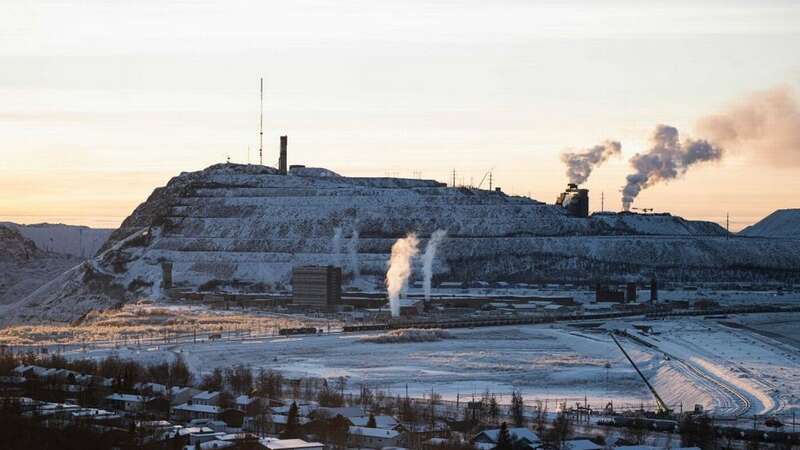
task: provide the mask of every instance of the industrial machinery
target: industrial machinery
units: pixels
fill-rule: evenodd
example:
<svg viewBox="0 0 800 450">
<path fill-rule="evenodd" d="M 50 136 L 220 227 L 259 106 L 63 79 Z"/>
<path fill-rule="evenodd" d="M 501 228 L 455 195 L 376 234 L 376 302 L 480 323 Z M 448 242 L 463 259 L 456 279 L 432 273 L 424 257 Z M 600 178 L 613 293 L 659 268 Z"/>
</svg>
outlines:
<svg viewBox="0 0 800 450">
<path fill-rule="evenodd" d="M 569 183 L 566 191 L 562 192 L 557 198 L 556 205 L 560 206 L 566 209 L 569 214 L 578 217 L 588 217 L 589 211 L 589 202 L 588 189 L 582 189 L 578 188 L 577 184 Z"/>
<path fill-rule="evenodd" d="M 656 401 L 660 414 L 668 415 L 672 412 L 654 388 L 642 373 L 629 355 L 624 349 L 612 332 L 610 335 L 612 339 L 619 348 L 653 395 Z"/>
</svg>

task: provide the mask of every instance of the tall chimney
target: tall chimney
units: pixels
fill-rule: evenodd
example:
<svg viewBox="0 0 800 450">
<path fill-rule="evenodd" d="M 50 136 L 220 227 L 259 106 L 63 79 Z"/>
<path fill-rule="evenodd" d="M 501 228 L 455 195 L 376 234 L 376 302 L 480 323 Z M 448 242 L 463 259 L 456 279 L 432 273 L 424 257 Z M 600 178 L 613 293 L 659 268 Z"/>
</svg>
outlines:
<svg viewBox="0 0 800 450">
<path fill-rule="evenodd" d="M 287 175 L 287 154 L 288 136 L 280 136 L 280 146 L 279 169 L 279 173 L 283 175 Z"/>
</svg>

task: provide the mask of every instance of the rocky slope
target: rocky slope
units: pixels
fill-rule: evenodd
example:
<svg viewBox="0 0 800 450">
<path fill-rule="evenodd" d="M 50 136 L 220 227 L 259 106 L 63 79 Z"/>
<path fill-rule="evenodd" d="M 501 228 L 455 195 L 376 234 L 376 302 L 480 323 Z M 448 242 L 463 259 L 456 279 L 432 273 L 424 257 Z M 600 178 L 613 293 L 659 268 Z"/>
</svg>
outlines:
<svg viewBox="0 0 800 450">
<path fill-rule="evenodd" d="M 755 224 L 745 228 L 738 234 L 743 236 L 754 237 L 789 238 L 796 239 L 800 239 L 800 209 L 781 209 L 774 212 Z"/>
<path fill-rule="evenodd" d="M 44 251 L 38 248 L 33 241 L 25 238 L 16 230 L 6 226 L 0 225 L 0 305 L 19 301 L 44 284 L 68 269 L 78 264 L 78 260 L 67 255 L 62 255 Z"/>
<path fill-rule="evenodd" d="M 526 198 L 508 196 L 502 193 L 463 188 L 450 188 L 431 180 L 343 177 L 324 169 L 301 168 L 283 176 L 264 166 L 224 164 L 174 177 L 166 186 L 157 189 L 115 231 L 94 259 L 37 291 L 10 312 L 8 320 L 73 320 L 92 308 L 104 308 L 141 296 L 161 297 L 161 262 L 172 262 L 174 285 L 187 288 L 270 291 L 286 288 L 293 264 L 342 264 L 347 284 L 372 287 L 381 283 L 392 242 L 410 231 L 419 234 L 424 248 L 427 237 L 437 229 L 447 229 L 448 236 L 441 247 L 434 268 L 436 280 L 507 280 L 532 282 L 635 278 L 655 273 L 662 279 L 685 280 L 765 280 L 797 278 L 800 267 L 800 248 L 778 240 L 729 237 L 717 224 L 684 220 L 670 215 L 599 214 L 587 219 L 567 216 L 563 209 Z"/>
<path fill-rule="evenodd" d="M 65 254 L 85 259 L 92 257 L 107 240 L 110 235 L 114 230 L 110 229 L 102 229 L 71 225 L 43 223 L 26 225 L 9 222 L 0 222 L 0 225 L 15 229 L 24 237 L 34 242 L 38 248 L 47 251 Z"/>
</svg>

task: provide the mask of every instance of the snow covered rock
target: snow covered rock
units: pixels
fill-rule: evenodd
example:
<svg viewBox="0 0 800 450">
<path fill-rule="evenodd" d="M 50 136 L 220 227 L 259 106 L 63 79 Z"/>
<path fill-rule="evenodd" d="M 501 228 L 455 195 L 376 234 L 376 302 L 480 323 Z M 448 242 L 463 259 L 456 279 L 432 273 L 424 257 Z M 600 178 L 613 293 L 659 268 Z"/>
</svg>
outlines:
<svg viewBox="0 0 800 450">
<path fill-rule="evenodd" d="M 440 246 L 433 269 L 435 281 L 462 281 L 579 282 L 608 278 L 648 277 L 654 273 L 663 280 L 749 280 L 797 278 L 800 267 L 800 247 L 776 240 L 729 237 L 717 224 L 685 220 L 671 215 L 596 214 L 589 218 L 569 217 L 562 208 L 498 192 L 466 188 L 451 188 L 432 180 L 345 177 L 325 169 L 297 168 L 282 176 L 274 168 L 254 165 L 218 164 L 201 171 L 181 174 L 156 190 L 112 234 L 97 256 L 58 282 L 37 291 L 14 309 L 7 320 L 41 318 L 66 322 L 79 317 L 92 308 L 106 308 L 132 299 L 163 297 L 161 264 L 171 262 L 173 285 L 179 288 L 248 291 L 288 290 L 292 266 L 307 264 L 331 264 L 343 266 L 345 283 L 368 287 L 381 284 L 392 242 L 410 232 L 418 233 L 422 247 L 437 228 L 447 230 L 447 238 Z M 419 279 L 421 261 L 415 261 L 414 279 Z"/>
<path fill-rule="evenodd" d="M 800 239 L 800 209 L 781 209 L 774 212 L 755 224 L 745 228 L 739 234 L 743 236 L 756 237 L 787 238 Z"/>
</svg>

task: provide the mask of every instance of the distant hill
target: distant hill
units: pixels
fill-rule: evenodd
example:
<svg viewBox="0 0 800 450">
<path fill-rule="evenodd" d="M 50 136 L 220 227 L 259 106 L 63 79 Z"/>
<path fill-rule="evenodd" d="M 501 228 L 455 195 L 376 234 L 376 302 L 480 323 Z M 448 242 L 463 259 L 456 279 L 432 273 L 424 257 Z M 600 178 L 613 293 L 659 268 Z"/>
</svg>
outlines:
<svg viewBox="0 0 800 450">
<path fill-rule="evenodd" d="M 312 264 L 342 265 L 345 286 L 382 286 L 393 242 L 411 232 L 416 232 L 423 248 L 432 233 L 439 229 L 447 230 L 432 269 L 437 281 L 502 281 L 536 283 L 560 282 L 585 283 L 598 279 L 624 280 L 646 278 L 655 273 L 664 281 L 800 280 L 800 246 L 779 239 L 730 237 L 717 224 L 687 220 L 667 214 L 595 214 L 588 218 L 571 217 L 560 207 L 500 192 L 461 187 L 453 188 L 432 180 L 349 177 L 318 168 L 294 168 L 282 176 L 275 168 L 253 165 L 219 164 L 200 171 L 180 174 L 152 193 L 109 238 L 96 256 L 41 287 L 0 317 L 3 322 L 73 321 L 91 310 L 104 309 L 142 298 L 162 299 L 162 262 L 171 262 L 173 288 L 241 292 L 264 292 L 288 290 L 293 266 Z M 411 282 L 421 279 L 420 259 L 416 260 Z"/>
<path fill-rule="evenodd" d="M 0 305 L 18 301 L 64 272 L 80 263 L 79 259 L 70 255 L 48 252 L 38 248 L 32 240 L 26 238 L 14 228 L 8 226 L 0 225 Z"/>
<path fill-rule="evenodd" d="M 85 259 L 93 257 L 99 249 L 106 241 L 113 231 L 112 229 L 100 229 L 83 226 L 44 223 L 38 224 L 23 225 L 10 222 L 2 222 L 0 224 L 16 230 L 24 237 L 34 242 L 38 248 L 47 251 L 66 254 Z"/>
<path fill-rule="evenodd" d="M 781 209 L 774 212 L 755 224 L 745 228 L 738 234 L 742 236 L 755 237 L 788 238 L 796 238 L 800 239 L 800 209 Z"/>
</svg>

